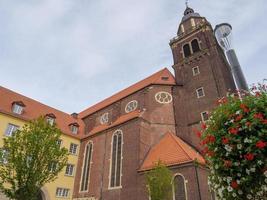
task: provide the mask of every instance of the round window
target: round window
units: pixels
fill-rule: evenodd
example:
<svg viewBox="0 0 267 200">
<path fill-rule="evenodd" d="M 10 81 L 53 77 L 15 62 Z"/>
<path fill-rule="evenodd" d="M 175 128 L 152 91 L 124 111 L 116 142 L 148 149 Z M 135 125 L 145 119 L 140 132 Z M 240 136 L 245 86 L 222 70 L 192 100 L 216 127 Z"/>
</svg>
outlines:
<svg viewBox="0 0 267 200">
<path fill-rule="evenodd" d="M 136 100 L 132 100 L 134 101 L 130 101 L 129 104 L 128 102 L 125 108 L 125 112 L 128 113 L 133 111 L 136 110 L 137 106 L 138 106 L 138 102 Z"/>
<path fill-rule="evenodd" d="M 171 94 L 167 92 L 162 91 L 157 93 L 156 92 L 155 99 L 158 103 L 165 104 L 172 102 L 172 96 Z"/>
<path fill-rule="evenodd" d="M 108 113 L 103 113 L 105 114 L 101 115 L 100 119 L 100 123 L 103 124 L 109 123 L 108 122 L 109 118 Z"/>
</svg>

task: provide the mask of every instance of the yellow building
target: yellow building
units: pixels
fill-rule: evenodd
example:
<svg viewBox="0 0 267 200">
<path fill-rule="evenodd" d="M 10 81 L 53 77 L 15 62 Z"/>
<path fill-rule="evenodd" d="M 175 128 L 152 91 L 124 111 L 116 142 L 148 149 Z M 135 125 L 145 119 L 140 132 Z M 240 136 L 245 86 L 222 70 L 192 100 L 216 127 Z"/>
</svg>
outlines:
<svg viewBox="0 0 267 200">
<path fill-rule="evenodd" d="M 49 123 L 56 123 L 63 133 L 59 142 L 61 146 L 67 148 L 70 154 L 68 160 L 68 165 L 64 168 L 55 181 L 47 184 L 42 188 L 40 195 L 40 199 L 45 200 L 53 200 L 72 199 L 73 189 L 78 158 L 80 144 L 80 140 L 84 127 L 84 125 L 82 121 L 78 119 L 75 113 L 71 115 L 60 111 L 45 105 L 39 102 L 19 94 L 0 86 L 0 94 L 1 98 L 0 103 L 0 147 L 3 146 L 3 137 L 12 137 L 12 132 L 21 127 L 30 120 L 37 118 L 44 115 Z M 4 199 L 3 195 L 0 194 L 0 200 Z"/>
</svg>

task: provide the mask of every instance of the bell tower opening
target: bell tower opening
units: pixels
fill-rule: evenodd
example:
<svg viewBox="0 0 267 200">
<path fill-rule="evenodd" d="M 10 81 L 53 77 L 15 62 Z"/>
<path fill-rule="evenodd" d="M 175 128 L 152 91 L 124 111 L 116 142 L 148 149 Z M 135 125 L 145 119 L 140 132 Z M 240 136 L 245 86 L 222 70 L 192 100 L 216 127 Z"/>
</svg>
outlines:
<svg viewBox="0 0 267 200">
<path fill-rule="evenodd" d="M 37 195 L 37 200 L 46 200 L 44 193 L 43 194 L 42 190 L 39 190 L 38 194 Z"/>
</svg>

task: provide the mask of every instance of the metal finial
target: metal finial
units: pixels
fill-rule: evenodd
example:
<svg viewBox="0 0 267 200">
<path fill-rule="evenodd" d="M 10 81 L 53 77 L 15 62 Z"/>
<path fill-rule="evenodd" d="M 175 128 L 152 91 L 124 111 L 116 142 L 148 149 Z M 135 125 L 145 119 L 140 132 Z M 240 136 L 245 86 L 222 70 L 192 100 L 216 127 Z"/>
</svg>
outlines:
<svg viewBox="0 0 267 200">
<path fill-rule="evenodd" d="M 189 4 L 189 0 L 186 0 L 185 2 L 186 6 L 187 8 Z"/>
</svg>

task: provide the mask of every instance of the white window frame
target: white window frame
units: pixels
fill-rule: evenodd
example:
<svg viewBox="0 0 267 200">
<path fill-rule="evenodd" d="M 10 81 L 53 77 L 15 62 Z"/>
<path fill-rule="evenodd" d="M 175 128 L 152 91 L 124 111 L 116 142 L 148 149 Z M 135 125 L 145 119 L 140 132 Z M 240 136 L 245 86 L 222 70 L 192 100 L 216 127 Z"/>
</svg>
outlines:
<svg viewBox="0 0 267 200">
<path fill-rule="evenodd" d="M 20 127 L 17 125 L 10 123 L 9 122 L 5 131 L 5 136 L 10 137 L 12 137 L 14 132 L 18 130 Z"/>
<path fill-rule="evenodd" d="M 71 132 L 74 134 L 78 134 L 79 127 L 76 125 L 71 125 L 70 128 L 71 128 Z"/>
<path fill-rule="evenodd" d="M 123 144 L 124 146 L 123 137 L 123 131 L 119 129 L 115 131 L 114 132 L 112 136 L 111 147 L 111 152 L 110 156 L 111 155 L 109 160 L 110 162 L 109 179 L 109 183 L 108 188 L 109 190 L 120 189 L 122 188 L 122 178 L 123 174 L 122 176 L 123 158 Z M 112 165 L 113 148 L 113 143 L 114 137 L 117 133 L 118 136 L 118 133 L 121 134 L 121 159 L 120 166 L 121 164 L 120 171 L 120 184 L 119 186 L 111 187 L 111 181 Z M 115 171 L 117 170 L 117 160 L 114 162 L 116 162 L 115 167 Z M 116 173 L 118 172 L 115 172 L 115 177 L 116 177 Z M 116 180 L 115 181 L 116 183 Z"/>
<path fill-rule="evenodd" d="M 201 113 L 201 118 L 203 122 L 205 122 L 209 119 L 205 120 L 204 121 L 204 116 L 205 112 L 209 117 L 209 115 L 208 111 L 204 111 L 202 112 Z"/>
<path fill-rule="evenodd" d="M 198 88 L 196 90 L 197 98 L 200 98 L 205 97 L 205 92 L 203 87 Z M 202 90 L 203 95 L 201 97 L 199 94 L 199 90 Z"/>
<path fill-rule="evenodd" d="M 47 122 L 48 123 L 52 126 L 55 122 L 55 118 L 47 116 L 46 120 Z"/>
<path fill-rule="evenodd" d="M 196 76 L 200 74 L 199 66 L 196 66 L 192 68 L 193 76 Z M 195 68 L 197 71 L 198 72 L 195 72 Z"/>
<path fill-rule="evenodd" d="M 69 153 L 72 155 L 77 155 L 78 149 L 78 144 L 72 143 L 70 143 Z M 73 152 L 71 147 L 73 146 L 76 146 L 75 151 L 76 152 Z"/>
<path fill-rule="evenodd" d="M 89 191 L 90 179 L 91 172 L 91 168 L 93 163 L 93 149 L 94 151 L 93 146 L 93 141 L 90 141 L 86 144 L 84 153 L 83 157 L 82 170 L 80 181 L 80 187 L 79 189 L 80 193 L 87 192 Z M 89 164 L 89 166 L 87 164 L 86 167 L 89 167 L 88 181 L 88 188 L 87 186 L 86 190 L 82 190 L 81 185 L 82 187 L 82 183 L 83 179 L 82 181 L 83 174 L 86 172 L 84 171 L 88 168 L 84 168 L 85 166 L 85 164 L 84 166 L 85 162 Z M 88 158 L 85 158 L 86 154 L 86 147 L 90 144 L 92 145 L 91 156 L 91 160 L 89 160 L 89 156 L 90 157 L 88 153 Z"/>
<path fill-rule="evenodd" d="M 69 164 L 69 162 L 66 166 L 65 175 L 68 176 L 74 176 L 75 166 L 74 164 Z"/>
<path fill-rule="evenodd" d="M 62 197 L 67 198 L 68 197 L 70 193 L 70 189 L 66 188 L 57 187 L 56 190 L 56 197 Z"/>
<path fill-rule="evenodd" d="M 128 102 L 125 107 L 125 112 L 128 113 L 129 113 L 137 109 L 138 105 L 138 101 L 137 100 L 133 100 L 129 102 Z M 132 104 L 133 104 L 131 108 L 130 105 Z"/>
<path fill-rule="evenodd" d="M 16 103 L 15 102 L 12 106 L 12 112 L 17 114 L 21 115 L 23 111 L 23 106 L 20 105 Z"/>
<path fill-rule="evenodd" d="M 181 176 L 184 180 L 185 195 L 186 200 L 188 200 L 188 196 L 187 185 L 188 181 L 185 179 L 184 175 L 180 173 L 176 173 L 173 177 L 172 182 L 172 186 L 173 200 L 177 200 L 175 198 L 175 187 L 174 180 L 176 176 Z"/>
</svg>

